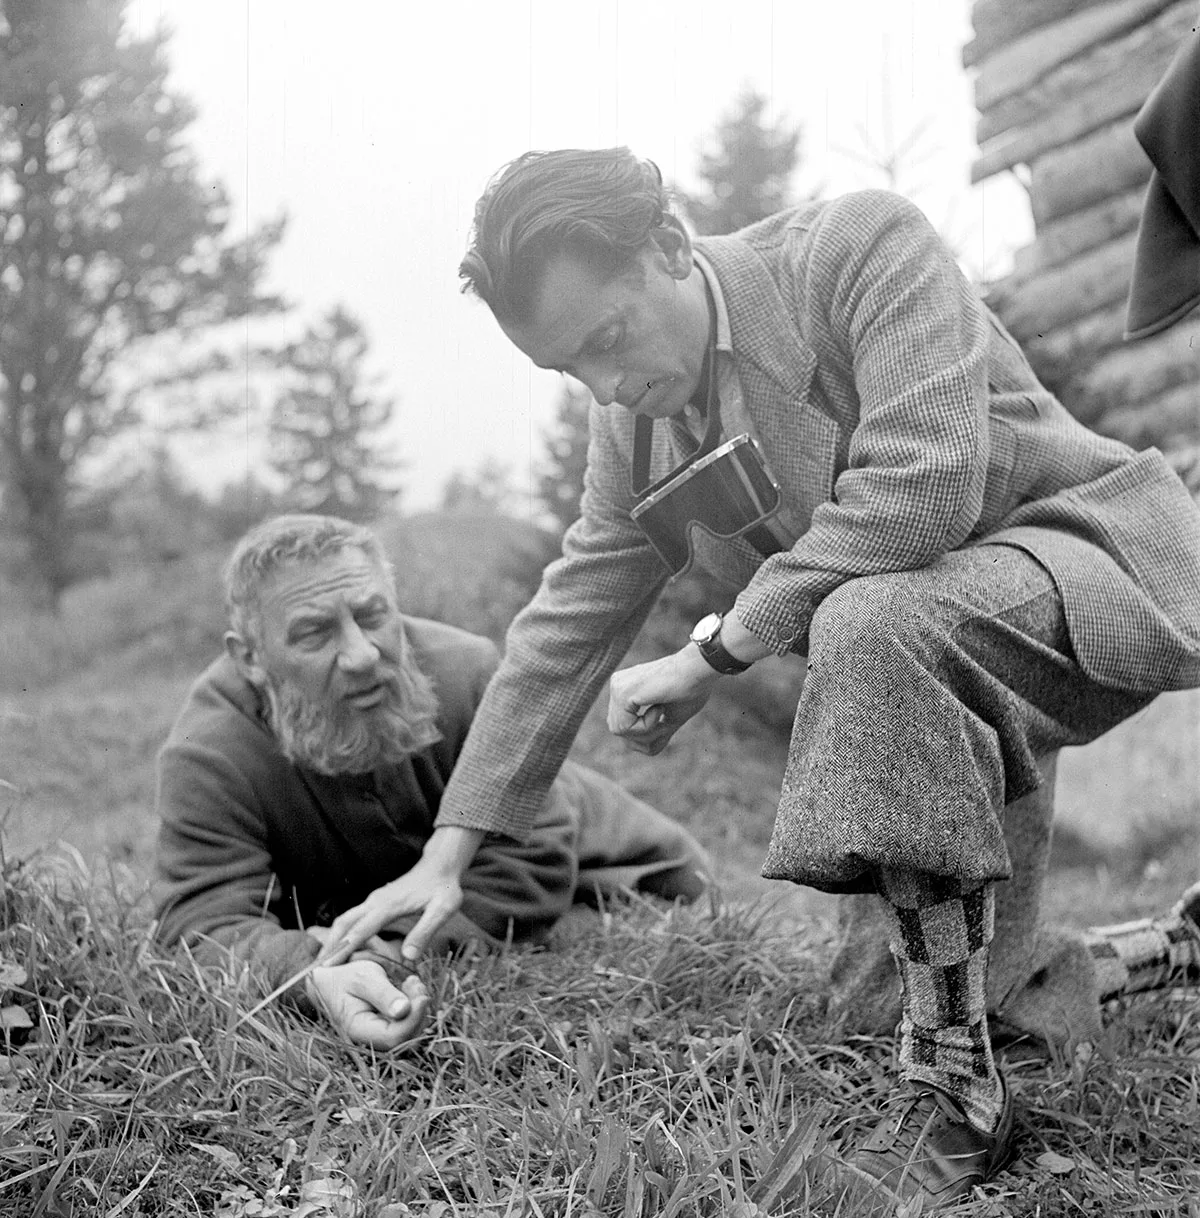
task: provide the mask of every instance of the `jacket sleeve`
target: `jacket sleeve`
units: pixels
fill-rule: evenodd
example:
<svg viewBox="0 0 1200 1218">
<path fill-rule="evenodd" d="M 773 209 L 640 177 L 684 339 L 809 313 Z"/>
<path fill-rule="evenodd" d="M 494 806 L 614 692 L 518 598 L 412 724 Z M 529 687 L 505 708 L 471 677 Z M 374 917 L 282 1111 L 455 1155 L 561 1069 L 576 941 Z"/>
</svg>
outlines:
<svg viewBox="0 0 1200 1218">
<path fill-rule="evenodd" d="M 167 946 L 185 940 L 203 960 L 216 962 L 230 957 L 247 965 L 267 993 L 315 959 L 320 945 L 304 931 L 283 929 L 274 908 L 280 898 L 266 838 L 266 825 L 250 775 L 255 772 L 252 760 L 187 737 L 171 739 L 159 757 L 158 791 L 159 833 L 157 848 L 155 899 L 158 941 Z M 290 994 L 300 1006 L 308 1004 L 299 988 Z"/>
<path fill-rule="evenodd" d="M 809 529 L 789 551 L 768 558 L 735 601 L 738 618 L 779 655 L 804 644 L 815 609 L 832 590 L 853 577 L 922 567 L 967 540 L 981 514 L 989 457 L 986 312 L 945 245 L 919 210 L 895 195 L 874 191 L 848 195 L 830 206 L 809 237 L 808 255 L 796 266 L 796 294 L 807 330 L 818 335 L 819 376 L 846 378 L 850 396 L 857 396 L 860 412 L 850 438 L 847 467 L 837 479 L 831 500 L 816 508 Z"/>
<path fill-rule="evenodd" d="M 580 517 L 564 535 L 562 557 L 547 568 L 537 594 L 510 626 L 501 667 L 489 685 L 441 803 L 437 824 L 480 829 L 524 841 L 587 711 L 627 651 L 667 579 L 664 565 L 629 515 L 628 459 L 622 455 L 603 407 L 592 406 L 588 460 Z"/>
</svg>

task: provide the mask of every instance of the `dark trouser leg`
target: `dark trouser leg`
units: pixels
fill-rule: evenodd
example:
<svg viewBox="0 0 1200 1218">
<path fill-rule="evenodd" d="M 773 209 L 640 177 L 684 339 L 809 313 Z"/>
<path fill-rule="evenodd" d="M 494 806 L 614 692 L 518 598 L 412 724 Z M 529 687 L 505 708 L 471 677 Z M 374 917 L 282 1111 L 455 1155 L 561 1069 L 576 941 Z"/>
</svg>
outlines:
<svg viewBox="0 0 1200 1218">
<path fill-rule="evenodd" d="M 827 598 L 814 617 L 805 687 L 799 702 L 778 818 L 763 874 L 834 891 L 869 891 L 879 872 L 954 879 L 964 892 L 1010 877 L 1011 866 L 1002 819 L 1005 806 L 1039 788 L 1039 760 L 1064 745 L 1087 743 L 1144 705 L 1150 699 L 1101 687 L 1085 675 L 1074 659 L 1057 589 L 1045 569 L 1022 551 L 1008 546 L 984 546 L 948 554 L 926 569 L 852 580 Z M 1028 896 L 1036 912 L 1039 874 Z"/>
<path fill-rule="evenodd" d="M 827 597 L 813 619 L 807 675 L 798 708 L 775 828 L 763 874 L 832 891 L 871 891 L 877 869 L 907 870 L 971 881 L 1008 879 L 1011 867 L 1001 820 L 1005 806 L 1038 788 L 1040 759 L 1064 745 L 1088 743 L 1146 704 L 1150 698 L 1104 688 L 1089 679 L 1074 660 L 1056 587 L 1042 565 L 1015 547 L 990 545 L 950 553 L 925 569 L 852 580 Z"/>
</svg>

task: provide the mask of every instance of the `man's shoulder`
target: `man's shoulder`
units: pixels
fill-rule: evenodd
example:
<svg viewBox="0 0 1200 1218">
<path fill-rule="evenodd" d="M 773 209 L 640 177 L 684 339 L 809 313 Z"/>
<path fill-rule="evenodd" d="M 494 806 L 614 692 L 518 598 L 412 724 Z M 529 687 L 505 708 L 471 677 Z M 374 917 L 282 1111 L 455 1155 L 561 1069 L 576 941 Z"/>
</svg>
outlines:
<svg viewBox="0 0 1200 1218">
<path fill-rule="evenodd" d="M 697 247 L 711 259 L 714 252 L 720 260 L 752 257 L 771 259 L 772 255 L 793 258 L 811 242 L 828 240 L 869 243 L 877 232 L 883 229 L 927 223 L 922 211 L 904 196 L 883 189 L 862 189 L 826 199 L 812 200 L 778 212 L 729 235 L 697 238 Z"/>
<path fill-rule="evenodd" d="M 223 655 L 212 662 L 192 683 L 164 745 L 162 752 L 208 750 L 266 757 L 272 753 L 273 740 L 262 718 L 258 695 L 230 658 Z"/>
</svg>

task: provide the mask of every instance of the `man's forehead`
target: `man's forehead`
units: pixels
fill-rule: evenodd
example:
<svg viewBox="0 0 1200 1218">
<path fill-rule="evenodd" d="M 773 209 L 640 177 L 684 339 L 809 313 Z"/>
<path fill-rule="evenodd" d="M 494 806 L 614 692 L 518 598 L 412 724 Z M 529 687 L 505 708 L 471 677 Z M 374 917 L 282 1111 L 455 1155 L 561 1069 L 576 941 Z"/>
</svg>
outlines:
<svg viewBox="0 0 1200 1218">
<path fill-rule="evenodd" d="M 293 561 L 282 565 L 265 580 L 260 590 L 259 602 L 264 616 L 284 621 L 301 613 L 334 610 L 340 603 L 361 601 L 376 595 L 388 595 L 391 590 L 387 576 L 380 564 L 360 549 L 348 548 L 317 559 Z"/>
<path fill-rule="evenodd" d="M 543 272 L 536 296 L 531 320 L 524 324 L 504 324 L 503 328 L 510 339 L 538 365 L 544 367 L 557 367 L 570 363 L 598 328 L 606 324 L 618 311 L 610 287 L 617 280 L 604 275 L 586 262 L 570 255 L 560 255 L 548 263 Z"/>
</svg>

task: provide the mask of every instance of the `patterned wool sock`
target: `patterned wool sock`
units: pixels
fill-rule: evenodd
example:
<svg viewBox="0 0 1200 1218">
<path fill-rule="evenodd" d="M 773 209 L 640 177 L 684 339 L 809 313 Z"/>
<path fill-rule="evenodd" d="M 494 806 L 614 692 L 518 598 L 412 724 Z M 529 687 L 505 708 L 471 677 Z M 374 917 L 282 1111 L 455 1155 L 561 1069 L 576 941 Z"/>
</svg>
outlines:
<svg viewBox="0 0 1200 1218">
<path fill-rule="evenodd" d="M 1001 1113 L 1003 1090 L 992 1056 L 986 1016 L 987 955 L 994 931 L 994 885 L 969 886 L 953 879 L 919 873 L 884 870 L 878 876 L 879 890 L 889 909 L 891 948 L 900 972 L 904 996 L 899 1061 L 904 1078 L 936 1085 L 960 1103 L 972 1123 L 989 1134 L 995 1130 Z"/>
<path fill-rule="evenodd" d="M 1084 933 L 1084 940 L 1095 961 L 1101 999 L 1105 1001 L 1124 995 L 1175 985 L 1200 983 L 1200 883 L 1190 887 L 1168 914 L 1106 927 L 1093 928 Z"/>
</svg>

